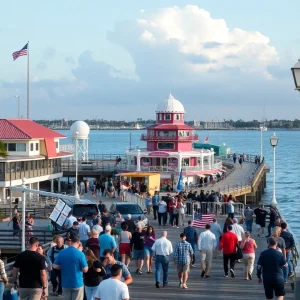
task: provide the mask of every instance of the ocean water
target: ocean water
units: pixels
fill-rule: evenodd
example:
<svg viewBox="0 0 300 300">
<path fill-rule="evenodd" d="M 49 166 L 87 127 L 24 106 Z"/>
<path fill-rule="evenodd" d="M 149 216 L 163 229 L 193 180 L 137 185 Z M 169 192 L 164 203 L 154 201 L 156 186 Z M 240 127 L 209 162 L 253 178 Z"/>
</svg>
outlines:
<svg viewBox="0 0 300 300">
<path fill-rule="evenodd" d="M 297 221 L 297 216 L 300 210 L 300 196 L 298 200 L 300 189 L 300 131 L 295 131 L 281 130 L 275 132 L 279 139 L 278 145 L 276 149 L 276 197 L 279 208 L 287 220 L 298 240 L 300 237 L 300 222 Z M 91 131 L 89 137 L 89 154 L 124 154 L 126 147 L 130 148 L 130 132 L 131 134 L 131 148 L 138 146 L 142 148 L 146 148 L 146 142 L 140 141 L 140 135 L 147 132 L 143 130 L 135 130 L 131 131 L 127 130 L 101 130 L 97 131 Z M 260 131 L 248 131 L 244 130 L 236 131 L 223 131 L 196 131 L 201 142 L 209 135 L 209 143 L 219 145 L 224 144 L 230 148 L 232 153 L 246 153 L 256 155 L 260 155 Z M 263 155 L 267 164 L 269 165 L 271 172 L 267 174 L 267 185 L 264 196 L 264 203 L 269 204 L 272 198 L 273 182 L 273 149 L 270 143 L 270 138 L 273 133 L 272 131 L 263 132 Z M 61 143 L 71 143 L 71 132 L 66 130 L 60 132 L 68 137 Z"/>
</svg>

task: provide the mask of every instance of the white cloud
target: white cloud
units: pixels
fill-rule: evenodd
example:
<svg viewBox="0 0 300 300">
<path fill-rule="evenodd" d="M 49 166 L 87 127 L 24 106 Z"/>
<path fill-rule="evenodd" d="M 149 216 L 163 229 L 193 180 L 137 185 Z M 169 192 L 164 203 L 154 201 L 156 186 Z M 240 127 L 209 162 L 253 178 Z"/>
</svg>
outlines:
<svg viewBox="0 0 300 300">
<path fill-rule="evenodd" d="M 140 14 L 144 14 L 145 12 L 145 10 L 144 9 L 140 9 Z"/>
<path fill-rule="evenodd" d="M 238 28 L 229 29 L 224 19 L 214 19 L 209 12 L 194 5 L 188 5 L 181 8 L 176 6 L 168 8 L 161 9 L 151 14 L 144 14 L 142 19 L 137 20 L 135 25 L 140 32 L 140 42 L 151 41 L 151 46 L 155 45 L 157 48 L 164 47 L 170 44 L 175 45 L 172 49 L 184 58 L 186 55 L 186 60 L 182 62 L 186 69 L 193 72 L 204 72 L 212 70 L 217 71 L 227 67 L 232 68 L 238 68 L 245 73 L 252 73 L 261 74 L 267 78 L 272 77 L 266 68 L 270 65 L 276 64 L 279 60 L 276 49 L 270 45 L 270 41 L 268 37 L 256 31 L 248 31 Z M 189 55 L 207 57 L 207 63 L 197 63 L 189 60 Z"/>
</svg>

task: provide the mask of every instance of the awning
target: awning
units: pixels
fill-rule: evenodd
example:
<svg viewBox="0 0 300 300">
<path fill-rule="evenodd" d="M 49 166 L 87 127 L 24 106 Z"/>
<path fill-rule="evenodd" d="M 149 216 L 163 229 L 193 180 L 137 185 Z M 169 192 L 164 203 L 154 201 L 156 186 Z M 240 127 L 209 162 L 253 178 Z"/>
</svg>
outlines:
<svg viewBox="0 0 300 300">
<path fill-rule="evenodd" d="M 196 176 L 204 178 L 207 176 L 203 174 L 200 174 Z"/>
</svg>

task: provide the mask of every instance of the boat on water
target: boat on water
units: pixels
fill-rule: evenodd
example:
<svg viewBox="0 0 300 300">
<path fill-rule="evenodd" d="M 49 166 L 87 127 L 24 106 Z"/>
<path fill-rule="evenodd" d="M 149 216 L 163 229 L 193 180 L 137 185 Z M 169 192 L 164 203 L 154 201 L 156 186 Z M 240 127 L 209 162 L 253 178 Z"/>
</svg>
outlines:
<svg viewBox="0 0 300 300">
<path fill-rule="evenodd" d="M 268 131 L 268 129 L 266 125 L 267 124 L 261 124 L 259 129 L 262 131 Z"/>
</svg>

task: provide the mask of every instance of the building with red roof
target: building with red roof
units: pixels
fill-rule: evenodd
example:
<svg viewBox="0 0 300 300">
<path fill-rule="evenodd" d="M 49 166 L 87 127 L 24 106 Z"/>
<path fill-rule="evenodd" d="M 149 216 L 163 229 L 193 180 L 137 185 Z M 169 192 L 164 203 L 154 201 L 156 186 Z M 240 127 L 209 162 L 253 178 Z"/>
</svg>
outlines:
<svg viewBox="0 0 300 300">
<path fill-rule="evenodd" d="M 194 149 L 193 142 L 198 141 L 198 135 L 193 133 L 194 128 L 185 124 L 184 119 L 185 110 L 181 102 L 176 99 L 171 95 L 158 105 L 156 112 L 156 124 L 147 128 L 147 133 L 141 135 L 141 140 L 147 142 L 146 148 L 130 149 L 126 151 L 126 162 L 119 164 L 119 172 L 122 173 L 130 171 L 157 172 L 161 173 L 161 186 L 168 184 L 176 189 L 177 183 L 176 181 L 182 169 L 183 173 L 183 182 L 186 184 L 195 184 L 199 182 L 199 179 L 210 175 L 214 175 L 222 169 L 222 161 L 215 158 L 214 150 Z"/>
<path fill-rule="evenodd" d="M 39 183 L 47 180 L 51 180 L 51 189 L 53 192 L 54 180 L 62 178 L 61 163 L 62 158 L 69 157 L 73 154 L 59 151 L 60 140 L 67 137 L 41 125 L 31 120 L 25 119 L 0 119 L 0 140 L 6 144 L 6 149 L 8 153 L 8 157 L 4 158 L 0 157 L 0 200 L 6 200 L 10 193 L 9 186 L 18 186 L 22 184 L 22 178 L 26 178 L 26 182 L 30 188 L 39 189 Z M 12 196 L 18 197 L 16 190 Z"/>
</svg>

